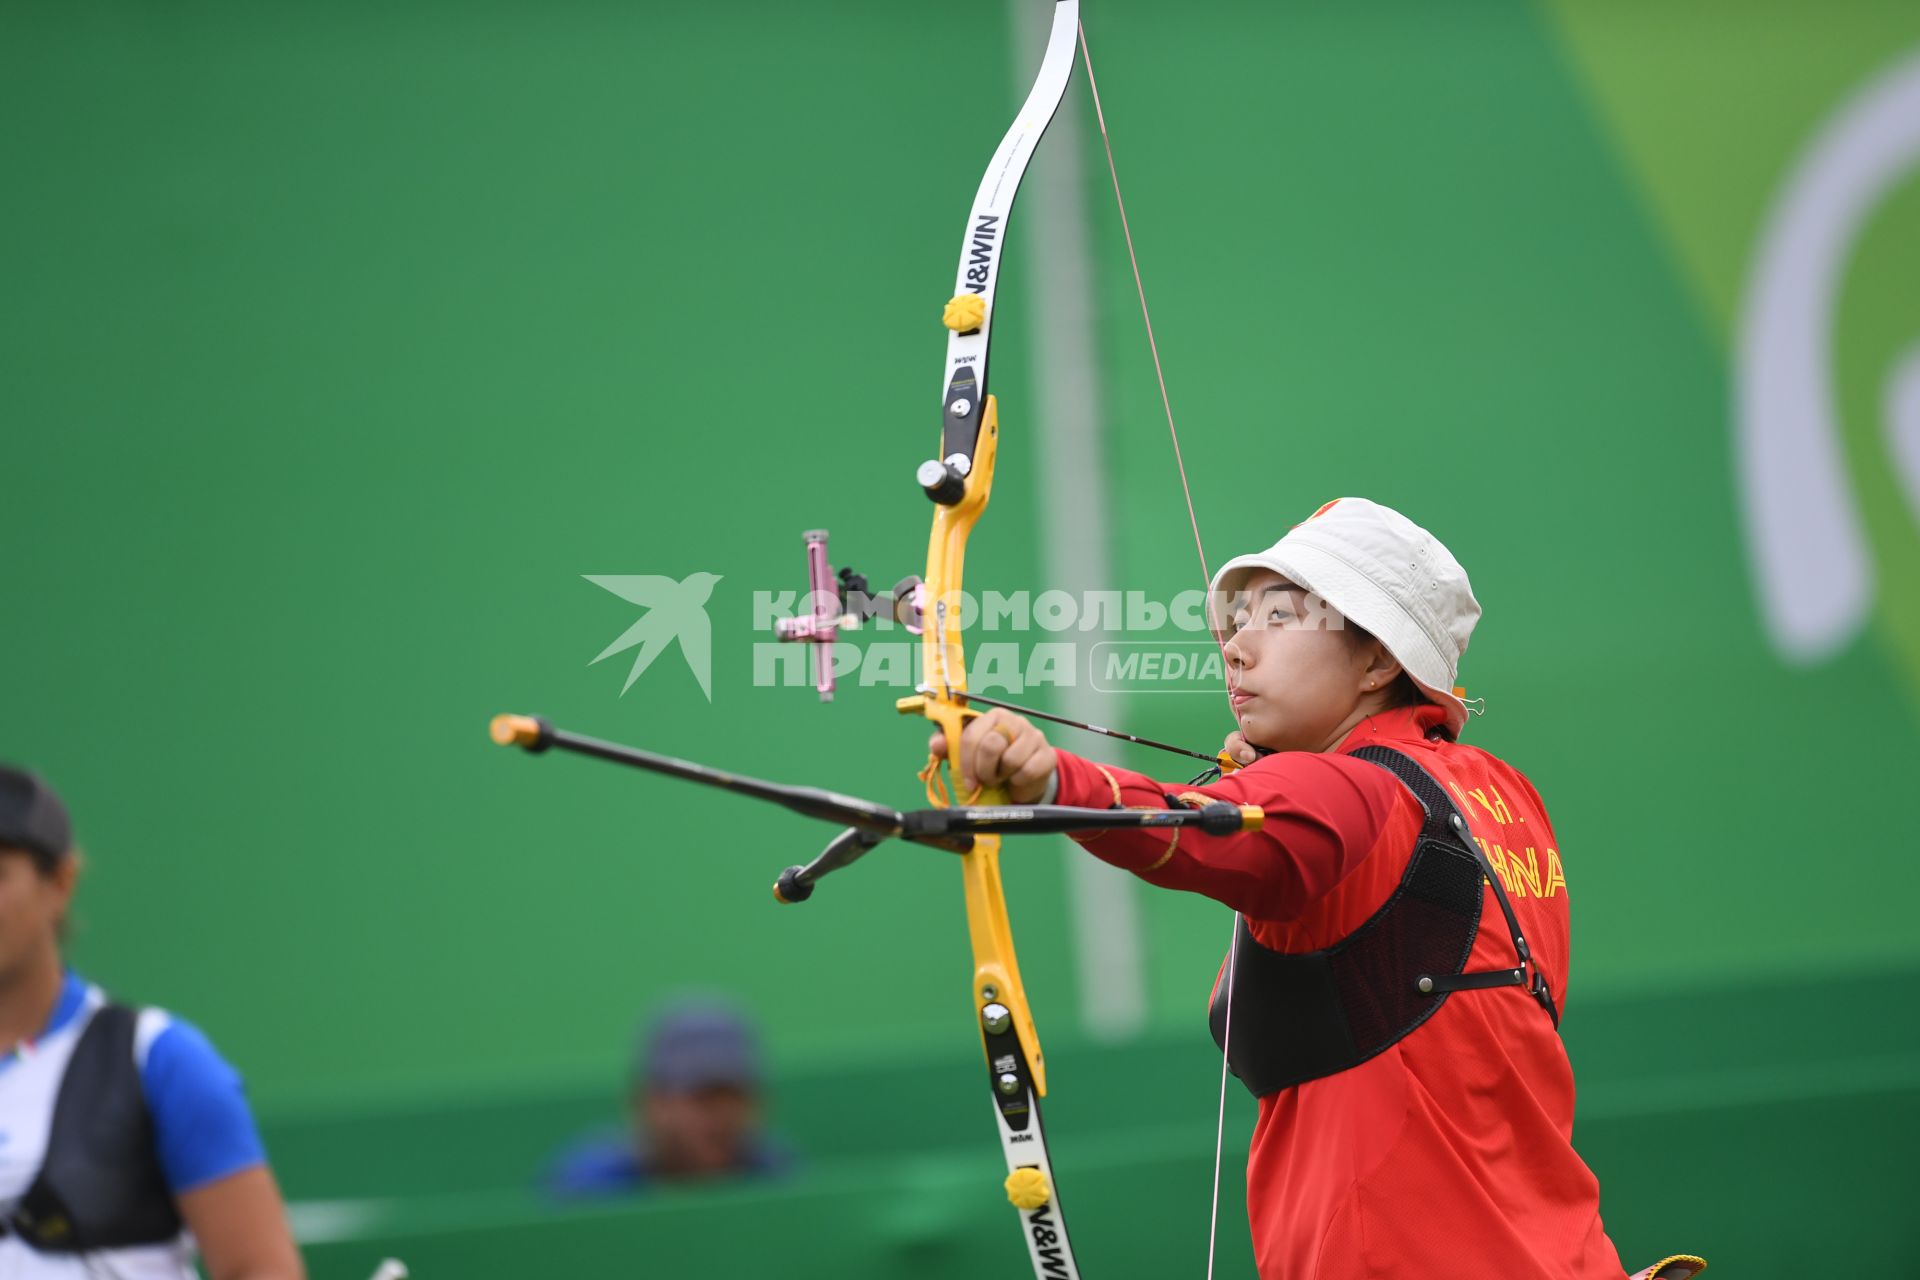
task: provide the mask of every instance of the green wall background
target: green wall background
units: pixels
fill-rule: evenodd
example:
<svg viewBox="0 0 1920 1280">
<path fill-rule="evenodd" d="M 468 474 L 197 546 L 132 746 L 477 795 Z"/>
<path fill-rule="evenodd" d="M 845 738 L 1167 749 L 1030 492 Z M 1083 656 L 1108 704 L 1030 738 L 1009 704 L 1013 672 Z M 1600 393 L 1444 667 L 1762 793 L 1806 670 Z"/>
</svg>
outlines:
<svg viewBox="0 0 1920 1280">
<path fill-rule="evenodd" d="M 850 688 L 828 709 L 804 690 L 751 687 L 752 592 L 800 586 L 800 530 L 829 524 L 837 553 L 882 583 L 918 568 L 927 512 L 906 476 L 925 451 L 955 228 L 1024 83 L 1002 8 L 854 3 L 287 5 L 14 2 L 0 8 L 0 425 L 6 482 L 0 757 L 32 761 L 66 791 L 89 858 L 73 959 L 124 997 L 164 1003 L 201 1023 L 246 1072 L 290 1194 L 304 1203 L 316 1275 L 356 1275 L 396 1248 L 423 1274 L 480 1275 L 641 1263 L 844 1276 L 1016 1269 L 965 1020 L 966 947 L 954 870 L 911 849 L 871 859 L 804 910 L 774 911 L 765 886 L 821 840 L 810 823 L 583 763 L 524 759 L 486 744 L 486 718 L 506 709 L 749 771 L 908 802 L 923 732 L 891 715 L 892 689 Z M 1774 655 L 1756 608 L 1735 487 L 1729 363 L 1755 236 L 1801 146 L 1860 83 L 1920 43 L 1920 10 L 1889 3 L 1205 4 L 1089 0 L 1086 12 L 1210 556 L 1261 545 L 1328 497 L 1359 492 L 1413 512 L 1468 563 L 1487 613 L 1462 674 L 1489 709 L 1470 735 L 1530 773 L 1555 813 L 1579 926 L 1568 1034 L 1583 1081 L 1580 1143 L 1604 1179 L 1609 1225 L 1630 1256 L 1697 1247 L 1742 1275 L 1785 1275 L 1843 1251 L 1876 1274 L 1919 1274 L 1906 1148 L 1920 1133 L 1920 1038 L 1901 994 L 1919 966 L 1905 800 L 1920 749 L 1920 675 L 1883 619 L 1920 599 L 1911 574 L 1882 571 L 1879 621 L 1829 662 L 1801 668 Z M 1057 1085 L 1049 1123 L 1087 1269 L 1140 1276 L 1199 1266 L 1217 1067 L 1196 1016 L 1227 928 L 1211 903 L 1143 896 L 1150 1029 L 1133 1043 L 1097 1044 L 1078 1023 L 1062 852 L 1035 844 L 1006 860 L 1017 938 Z M 687 984 L 736 992 L 765 1022 L 780 1083 L 780 1122 L 810 1159 L 798 1182 L 556 1216 L 525 1190 L 542 1152 L 612 1109 L 635 1021 L 652 1001 Z M 1166 596 L 1197 574 L 1096 138 L 1084 160 L 1103 387 L 1116 586 Z M 1035 472 L 1028 231 L 1016 216 L 995 353 L 1005 435 L 997 500 L 973 545 L 969 583 L 1040 590 L 1037 509 L 1064 486 Z M 1920 335 L 1910 282 L 1920 266 L 1920 188 L 1910 176 L 1878 214 L 1841 289 L 1839 387 L 1855 440 L 1880 440 L 1878 356 Z M 588 664 L 634 613 L 581 574 L 715 572 L 713 702 L 671 656 L 620 696 L 626 660 Z M 1203 700 L 1134 698 L 1102 719 L 1204 745 L 1225 721 Z M 1248 1274 L 1242 1221 L 1228 1214 L 1226 1263 Z"/>
</svg>

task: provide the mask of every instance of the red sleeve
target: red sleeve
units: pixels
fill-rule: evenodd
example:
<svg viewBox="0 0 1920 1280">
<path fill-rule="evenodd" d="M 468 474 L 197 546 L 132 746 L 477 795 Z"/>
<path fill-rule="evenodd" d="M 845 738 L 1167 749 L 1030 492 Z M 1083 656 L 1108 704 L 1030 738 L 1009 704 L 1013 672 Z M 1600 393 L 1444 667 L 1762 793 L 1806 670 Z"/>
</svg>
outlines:
<svg viewBox="0 0 1920 1280">
<path fill-rule="evenodd" d="M 1115 831 L 1076 837 L 1090 853 L 1157 886 L 1201 893 L 1257 920 L 1293 921 L 1340 883 L 1369 856 L 1404 790 L 1389 771 L 1346 755 L 1304 752 L 1279 752 L 1202 788 L 1161 783 L 1142 775 L 1060 752 L 1058 802 L 1085 807 L 1169 808 L 1185 796 L 1261 806 L 1267 815 L 1261 831 L 1210 837 L 1196 829 Z"/>
</svg>

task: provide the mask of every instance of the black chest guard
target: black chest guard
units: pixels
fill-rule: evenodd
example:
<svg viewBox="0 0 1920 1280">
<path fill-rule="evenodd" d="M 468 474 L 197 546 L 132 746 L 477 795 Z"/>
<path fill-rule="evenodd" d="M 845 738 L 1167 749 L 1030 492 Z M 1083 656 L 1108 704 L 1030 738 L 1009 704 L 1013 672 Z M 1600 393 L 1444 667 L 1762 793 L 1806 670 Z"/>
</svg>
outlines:
<svg viewBox="0 0 1920 1280">
<path fill-rule="evenodd" d="M 156 1156 L 154 1134 L 134 1054 L 138 1010 L 109 1003 L 96 1010 L 75 1047 L 59 1087 L 42 1169 L 3 1223 L 36 1251 L 67 1253 L 163 1243 L 176 1239 L 184 1227 Z"/>
<path fill-rule="evenodd" d="M 1237 922 L 1230 968 L 1232 1023 L 1229 1036 L 1227 983 L 1223 982 L 1210 1008 L 1210 1027 L 1236 1077 L 1258 1098 L 1359 1065 L 1405 1038 L 1436 1012 L 1452 991 L 1521 986 L 1543 1006 L 1557 1028 L 1558 1017 L 1544 976 L 1536 969 L 1499 876 L 1494 874 L 1444 787 L 1408 756 L 1382 747 L 1366 747 L 1351 754 L 1392 771 L 1421 803 L 1426 817 L 1402 880 L 1385 903 L 1351 934 L 1324 950 L 1295 954 L 1275 952 L 1254 940 L 1243 918 Z M 1482 913 L 1483 884 L 1491 885 L 1516 948 L 1518 967 L 1466 973 Z"/>
</svg>

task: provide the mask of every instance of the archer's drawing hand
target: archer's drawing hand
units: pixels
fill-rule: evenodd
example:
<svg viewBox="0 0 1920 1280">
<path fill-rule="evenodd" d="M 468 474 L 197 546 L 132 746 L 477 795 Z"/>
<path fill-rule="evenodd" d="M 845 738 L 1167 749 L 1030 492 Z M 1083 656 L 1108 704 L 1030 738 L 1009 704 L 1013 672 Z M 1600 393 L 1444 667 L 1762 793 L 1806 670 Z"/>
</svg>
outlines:
<svg viewBox="0 0 1920 1280">
<path fill-rule="evenodd" d="M 1057 755 L 1044 736 L 1028 719 L 997 707 L 969 722 L 962 732 L 959 760 L 959 790 L 962 803 L 983 787 L 1004 784 L 1013 803 L 1035 804 L 1045 796 L 1057 767 Z M 934 756 L 944 756 L 947 750 L 945 734 L 935 733 L 928 746 Z"/>
<path fill-rule="evenodd" d="M 1227 735 L 1223 742 L 1224 749 L 1232 758 L 1243 766 L 1251 764 L 1258 758 L 1258 754 L 1240 731 L 1236 730 Z"/>
</svg>

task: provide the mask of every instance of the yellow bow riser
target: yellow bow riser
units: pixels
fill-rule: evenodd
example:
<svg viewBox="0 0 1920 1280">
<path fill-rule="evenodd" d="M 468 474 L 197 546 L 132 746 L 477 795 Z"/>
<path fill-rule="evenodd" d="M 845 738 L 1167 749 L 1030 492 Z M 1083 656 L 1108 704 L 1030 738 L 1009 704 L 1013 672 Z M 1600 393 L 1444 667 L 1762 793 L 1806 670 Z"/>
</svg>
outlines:
<svg viewBox="0 0 1920 1280">
<path fill-rule="evenodd" d="M 961 624 L 965 553 L 970 533 L 990 500 L 998 443 L 997 397 L 987 395 L 963 496 L 956 504 L 936 506 L 928 547 L 922 642 L 924 693 L 899 702 L 901 712 L 924 715 L 945 737 L 948 750 L 946 769 L 949 779 L 958 778 L 960 741 L 965 725 L 980 713 L 956 696 L 966 691 L 965 649 Z M 1044 1060 L 1019 973 L 999 868 L 1000 837 L 981 834 L 961 860 L 970 937 L 976 966 L 972 990 L 976 1014 L 997 1002 L 1008 1010 L 1030 1070 L 1036 1095 L 1046 1096 Z M 930 802 L 943 808 L 953 802 L 953 788 L 930 771 L 927 783 Z M 1003 788 L 994 787 L 959 799 L 968 804 L 996 805 L 1009 803 Z"/>
</svg>

